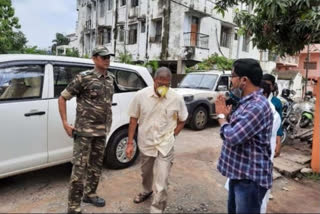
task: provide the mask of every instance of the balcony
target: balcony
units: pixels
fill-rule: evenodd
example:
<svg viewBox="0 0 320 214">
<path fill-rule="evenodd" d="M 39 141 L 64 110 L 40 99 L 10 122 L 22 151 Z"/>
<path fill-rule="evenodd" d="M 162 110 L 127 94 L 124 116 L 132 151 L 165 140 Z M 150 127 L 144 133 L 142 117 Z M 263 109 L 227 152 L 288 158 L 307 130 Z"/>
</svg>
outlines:
<svg viewBox="0 0 320 214">
<path fill-rule="evenodd" d="M 209 47 L 209 35 L 204 34 L 200 33 L 190 32 L 185 32 L 184 35 L 184 46 L 187 47 L 193 47 L 197 48 L 208 49 Z"/>
</svg>

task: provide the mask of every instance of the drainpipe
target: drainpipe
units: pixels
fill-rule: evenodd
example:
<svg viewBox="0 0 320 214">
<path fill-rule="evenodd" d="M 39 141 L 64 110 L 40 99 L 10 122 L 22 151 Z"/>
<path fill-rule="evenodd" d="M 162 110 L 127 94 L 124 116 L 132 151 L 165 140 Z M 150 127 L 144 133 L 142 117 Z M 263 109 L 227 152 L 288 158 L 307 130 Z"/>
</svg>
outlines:
<svg viewBox="0 0 320 214">
<path fill-rule="evenodd" d="M 149 26 L 150 14 L 149 10 L 150 12 L 150 0 L 146 1 L 148 2 L 148 6 L 146 7 L 148 7 L 147 11 L 147 15 L 145 23 L 146 27 L 145 25 L 146 29 L 146 45 L 145 58 L 148 63 L 149 59 L 148 51 L 149 41 Z"/>
<path fill-rule="evenodd" d="M 119 13 L 118 15 L 119 5 L 119 0 L 116 0 L 115 13 L 115 20 L 113 32 L 114 32 L 114 54 L 116 55 L 117 40 L 118 34 L 118 19 Z"/>
<path fill-rule="evenodd" d="M 307 92 L 308 78 L 309 64 L 309 56 L 310 58 L 309 53 L 309 43 L 307 46 L 307 56 L 305 62 L 307 63 L 306 68 L 306 73 L 305 88 L 304 93 L 303 95 L 306 100 L 306 98 L 305 93 Z"/>
<path fill-rule="evenodd" d="M 168 55 L 169 36 L 170 19 L 171 7 L 171 2 L 170 0 L 166 0 L 166 7 L 163 12 L 164 16 L 163 24 L 164 28 L 162 40 L 162 45 L 160 57 L 162 61 L 163 60 L 167 59 Z"/>
</svg>

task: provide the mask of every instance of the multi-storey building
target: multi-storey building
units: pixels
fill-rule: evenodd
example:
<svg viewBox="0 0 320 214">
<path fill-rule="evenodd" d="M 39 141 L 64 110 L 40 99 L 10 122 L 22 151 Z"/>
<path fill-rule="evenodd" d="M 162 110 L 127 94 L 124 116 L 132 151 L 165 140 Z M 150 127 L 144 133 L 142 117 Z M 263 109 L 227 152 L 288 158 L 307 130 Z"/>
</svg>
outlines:
<svg viewBox="0 0 320 214">
<path fill-rule="evenodd" d="M 213 0 L 77 0 L 78 20 L 76 33 L 78 37 L 79 54 L 89 56 L 93 48 L 98 44 L 105 45 L 116 53 L 116 58 L 123 54 L 131 54 L 134 61 L 140 61 L 157 60 L 160 65 L 168 66 L 183 73 L 184 65 L 189 66 L 205 59 L 215 53 L 234 59 L 245 57 L 260 59 L 260 51 L 253 47 L 249 37 L 245 36 L 239 36 L 237 33 L 237 27 L 233 21 L 235 8 L 231 8 L 226 12 L 224 17 L 214 10 L 215 5 Z M 247 10 L 251 8 L 243 5 L 238 9 Z"/>
</svg>

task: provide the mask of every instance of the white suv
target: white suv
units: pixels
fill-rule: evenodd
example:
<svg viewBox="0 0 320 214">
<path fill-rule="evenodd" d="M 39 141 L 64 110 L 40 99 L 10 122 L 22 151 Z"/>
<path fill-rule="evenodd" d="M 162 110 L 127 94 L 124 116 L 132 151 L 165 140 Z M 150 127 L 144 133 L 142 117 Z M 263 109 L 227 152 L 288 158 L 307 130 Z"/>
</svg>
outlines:
<svg viewBox="0 0 320 214">
<path fill-rule="evenodd" d="M 215 108 L 214 104 L 216 99 L 219 94 L 225 94 L 229 89 L 231 82 L 230 78 L 231 74 L 231 71 L 206 71 L 204 72 L 195 72 L 187 74 L 176 89 L 175 88 L 176 92 L 184 96 L 185 103 L 188 109 L 189 115 L 187 122 L 193 130 L 201 130 L 205 128 L 207 123 L 209 119 L 216 119 Z"/>
<path fill-rule="evenodd" d="M 71 161 L 73 145 L 73 140 L 66 135 L 62 125 L 59 113 L 57 100 L 61 92 L 77 73 L 94 68 L 92 60 L 86 59 L 66 57 L 31 55 L 0 55 L 0 116 L 1 120 L 0 131 L 1 140 L 0 159 L 0 178 Z M 129 160 L 125 156 L 129 118 L 127 114 L 127 108 L 137 90 L 153 84 L 153 80 L 147 69 L 142 67 L 116 63 L 111 63 L 110 70 L 116 77 L 115 92 L 112 105 L 113 119 L 111 130 L 108 136 L 105 154 L 105 164 L 110 168 L 126 168 L 134 162 L 138 154 L 135 140 L 135 156 Z M 74 124 L 76 111 L 76 97 L 67 103 L 68 123 Z"/>
</svg>

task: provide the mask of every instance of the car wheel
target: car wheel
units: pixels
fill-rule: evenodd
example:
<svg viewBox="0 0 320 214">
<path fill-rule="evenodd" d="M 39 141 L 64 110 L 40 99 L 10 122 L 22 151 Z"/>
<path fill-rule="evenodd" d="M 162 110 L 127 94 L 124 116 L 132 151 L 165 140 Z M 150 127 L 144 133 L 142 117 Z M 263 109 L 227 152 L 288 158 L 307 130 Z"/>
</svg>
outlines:
<svg viewBox="0 0 320 214">
<path fill-rule="evenodd" d="M 208 121 L 208 112 L 204 107 L 200 106 L 198 107 L 197 107 L 193 113 L 190 125 L 191 128 L 195 130 L 201 130 L 205 128 Z"/>
<path fill-rule="evenodd" d="M 137 144 L 137 139 L 136 135 L 133 142 L 134 146 L 134 150 L 133 155 L 131 159 L 126 158 L 126 150 L 128 138 L 128 129 L 123 129 L 118 131 L 114 134 L 114 135 L 109 141 L 106 148 L 105 153 L 104 163 L 107 168 L 116 169 L 121 169 L 126 168 L 132 165 L 138 156 L 139 152 Z"/>
</svg>

